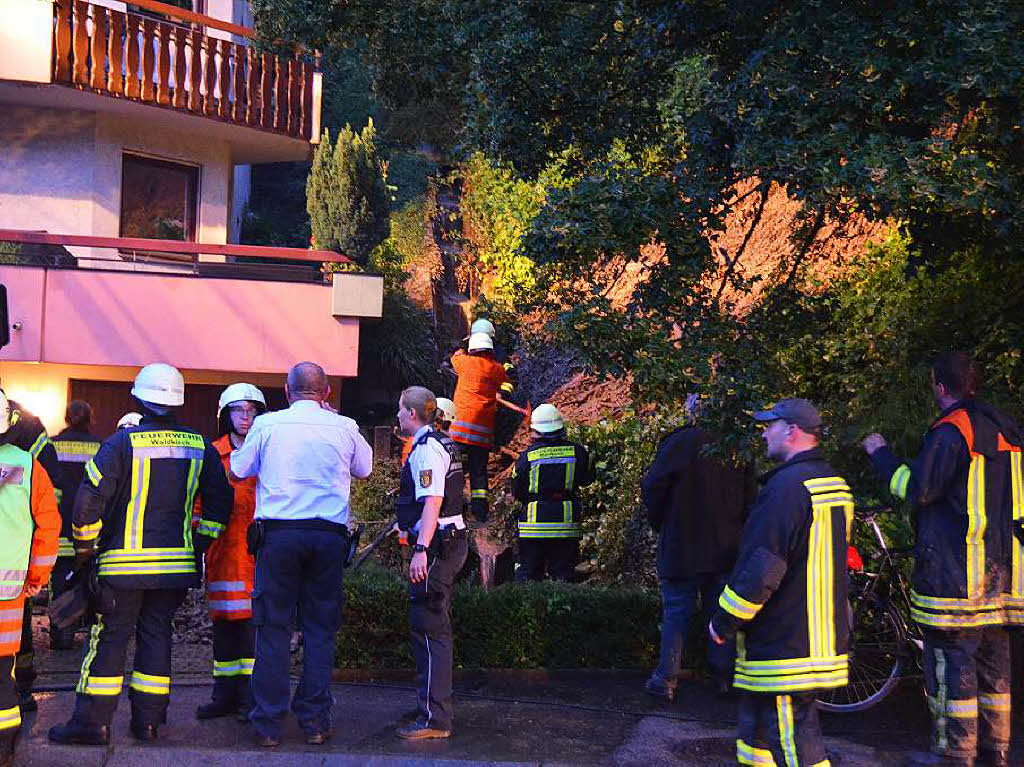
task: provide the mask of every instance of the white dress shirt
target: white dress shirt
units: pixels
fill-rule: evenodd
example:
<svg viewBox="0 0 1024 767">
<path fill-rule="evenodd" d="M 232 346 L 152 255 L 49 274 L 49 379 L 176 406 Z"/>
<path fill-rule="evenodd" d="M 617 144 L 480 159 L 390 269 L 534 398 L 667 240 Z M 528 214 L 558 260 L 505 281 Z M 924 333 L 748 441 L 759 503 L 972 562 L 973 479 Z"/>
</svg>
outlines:
<svg viewBox="0 0 1024 767">
<path fill-rule="evenodd" d="M 326 410 L 313 400 L 298 400 L 285 410 L 262 414 L 255 419 L 243 445 L 230 456 L 231 472 L 239 477 L 257 476 L 257 497 L 255 518 L 262 519 L 292 520 L 318 518 L 341 524 L 348 522 L 351 477 L 364 478 L 372 471 L 372 450 L 360 433 L 354 420 Z"/>
</svg>

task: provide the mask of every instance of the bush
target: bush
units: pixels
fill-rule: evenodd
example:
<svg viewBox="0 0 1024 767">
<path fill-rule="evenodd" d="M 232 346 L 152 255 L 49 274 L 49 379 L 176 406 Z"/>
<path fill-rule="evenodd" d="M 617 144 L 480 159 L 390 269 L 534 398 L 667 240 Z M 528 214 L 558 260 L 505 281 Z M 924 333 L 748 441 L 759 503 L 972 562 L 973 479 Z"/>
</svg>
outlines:
<svg viewBox="0 0 1024 767">
<path fill-rule="evenodd" d="M 649 668 L 656 662 L 658 652 L 660 604 L 656 594 L 634 589 L 584 586 L 558 583 L 505 584 L 488 592 L 462 581 L 453 590 L 453 610 L 455 665 L 461 668 Z M 407 585 L 398 575 L 378 568 L 363 568 L 347 579 L 345 623 L 337 637 L 336 666 L 343 668 L 407 668 L 415 666 L 409 647 Z"/>
</svg>

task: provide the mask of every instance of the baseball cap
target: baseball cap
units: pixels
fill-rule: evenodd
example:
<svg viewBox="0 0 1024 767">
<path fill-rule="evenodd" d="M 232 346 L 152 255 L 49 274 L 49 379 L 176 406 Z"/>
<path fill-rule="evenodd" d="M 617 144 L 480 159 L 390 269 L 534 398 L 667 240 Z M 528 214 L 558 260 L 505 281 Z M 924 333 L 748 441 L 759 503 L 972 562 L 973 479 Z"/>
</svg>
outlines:
<svg viewBox="0 0 1024 767">
<path fill-rule="evenodd" d="M 812 431 L 821 427 L 822 421 L 820 414 L 816 407 L 806 399 L 798 398 L 786 398 L 765 410 L 754 412 L 754 418 L 759 421 L 783 420 L 787 422 L 798 426 L 805 431 Z"/>
</svg>

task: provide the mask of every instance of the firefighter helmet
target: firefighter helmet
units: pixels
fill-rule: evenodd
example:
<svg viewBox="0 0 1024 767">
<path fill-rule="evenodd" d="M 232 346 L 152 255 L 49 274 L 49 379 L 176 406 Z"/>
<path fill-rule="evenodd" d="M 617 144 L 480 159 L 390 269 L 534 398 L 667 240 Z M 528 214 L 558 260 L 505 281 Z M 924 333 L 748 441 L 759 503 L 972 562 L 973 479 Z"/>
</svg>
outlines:
<svg viewBox="0 0 1024 767">
<path fill-rule="evenodd" d="M 441 420 L 450 422 L 455 420 L 455 405 L 452 400 L 439 396 L 436 400 L 437 413 L 436 417 Z"/>
<path fill-rule="evenodd" d="M 265 398 L 261 390 L 257 387 L 248 383 L 235 383 L 228 386 L 222 393 L 219 398 L 217 414 L 218 419 L 226 406 L 234 402 L 243 401 L 248 401 L 257 403 L 266 409 L 266 403 Z"/>
<path fill-rule="evenodd" d="M 470 335 L 468 343 L 469 352 L 481 350 L 493 350 L 494 346 L 493 341 L 491 336 L 482 332 L 475 332 Z"/>
<path fill-rule="evenodd" d="M 131 394 L 141 401 L 161 406 L 176 407 L 184 405 L 184 381 L 181 373 L 173 366 L 163 363 L 151 363 L 141 369 L 135 379 Z"/>
<path fill-rule="evenodd" d="M 122 416 L 117 423 L 117 429 L 132 428 L 138 426 L 143 416 L 139 412 L 130 411 Z"/>
<path fill-rule="evenodd" d="M 551 433 L 556 432 L 564 428 L 564 423 L 561 414 L 555 406 L 549 403 L 545 403 L 538 406 L 533 412 L 531 416 L 530 425 L 531 429 L 540 433 Z"/>
<path fill-rule="evenodd" d="M 470 329 L 470 334 L 479 333 L 484 333 L 493 338 L 496 332 L 494 325 L 487 318 L 480 318 L 473 322 Z"/>
</svg>

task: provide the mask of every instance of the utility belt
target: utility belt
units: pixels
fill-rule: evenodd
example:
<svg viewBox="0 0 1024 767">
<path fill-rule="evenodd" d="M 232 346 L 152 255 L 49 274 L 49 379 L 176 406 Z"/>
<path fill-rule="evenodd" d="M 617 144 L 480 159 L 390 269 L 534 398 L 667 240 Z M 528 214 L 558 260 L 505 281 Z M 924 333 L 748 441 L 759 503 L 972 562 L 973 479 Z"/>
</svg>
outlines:
<svg viewBox="0 0 1024 767">
<path fill-rule="evenodd" d="M 305 519 L 286 520 L 276 519 L 256 519 L 248 526 L 246 535 L 247 549 L 250 555 L 255 556 L 265 542 L 267 533 L 274 530 L 302 530 L 339 533 L 348 541 L 350 537 L 350 533 L 346 525 L 332 522 L 321 518 L 309 518 Z"/>
<path fill-rule="evenodd" d="M 465 527 L 459 528 L 453 523 L 441 527 L 439 518 L 439 526 L 432 538 L 427 554 L 443 561 L 447 559 L 454 553 L 457 542 L 468 538 L 468 531 Z M 457 518 L 461 520 L 461 515 Z"/>
</svg>

